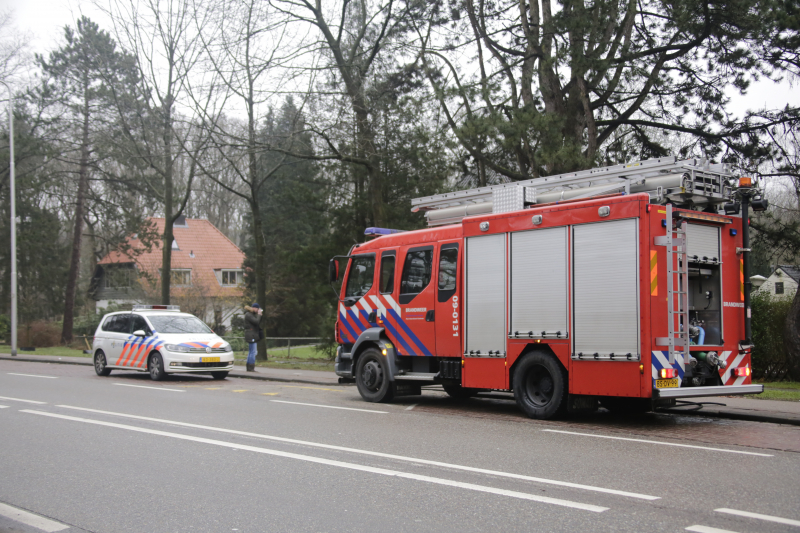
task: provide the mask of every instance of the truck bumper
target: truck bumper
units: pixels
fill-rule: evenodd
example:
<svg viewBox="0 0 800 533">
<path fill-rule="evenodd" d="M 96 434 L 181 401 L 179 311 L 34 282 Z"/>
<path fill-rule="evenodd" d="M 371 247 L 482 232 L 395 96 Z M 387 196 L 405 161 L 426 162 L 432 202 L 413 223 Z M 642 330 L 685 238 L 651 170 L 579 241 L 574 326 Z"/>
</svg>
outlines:
<svg viewBox="0 0 800 533">
<path fill-rule="evenodd" d="M 717 396 L 727 396 L 753 394 L 758 394 L 763 392 L 763 385 L 757 384 L 749 385 L 734 385 L 722 386 L 690 387 L 653 389 L 653 399 L 683 398 Z"/>
</svg>

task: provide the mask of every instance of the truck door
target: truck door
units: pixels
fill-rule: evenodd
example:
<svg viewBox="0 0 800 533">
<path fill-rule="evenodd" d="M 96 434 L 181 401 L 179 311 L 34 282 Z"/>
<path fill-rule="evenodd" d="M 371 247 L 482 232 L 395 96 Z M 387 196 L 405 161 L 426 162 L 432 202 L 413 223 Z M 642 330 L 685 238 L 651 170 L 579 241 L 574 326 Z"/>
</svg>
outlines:
<svg viewBox="0 0 800 533">
<path fill-rule="evenodd" d="M 435 250 L 433 244 L 428 246 L 410 247 L 405 251 L 397 301 L 400 311 L 395 323 L 391 325 L 396 329 L 398 349 L 401 355 L 409 355 L 432 356 L 435 352 L 435 290 L 436 284 L 432 282 Z"/>
<path fill-rule="evenodd" d="M 458 290 L 460 278 L 459 242 L 442 243 L 439 252 L 438 265 L 436 274 L 437 284 L 436 290 L 435 317 L 437 339 L 436 346 L 436 355 L 446 357 L 461 357 L 462 353 L 461 342 L 462 319 L 461 312 L 461 304 Z"/>
<path fill-rule="evenodd" d="M 374 293 L 375 263 L 375 254 L 370 253 L 366 254 L 360 254 L 351 258 L 346 280 L 343 300 L 339 302 L 339 338 L 348 344 L 353 344 L 363 331 L 373 326 L 369 320 L 372 309 L 368 298 L 369 294 Z"/>
</svg>

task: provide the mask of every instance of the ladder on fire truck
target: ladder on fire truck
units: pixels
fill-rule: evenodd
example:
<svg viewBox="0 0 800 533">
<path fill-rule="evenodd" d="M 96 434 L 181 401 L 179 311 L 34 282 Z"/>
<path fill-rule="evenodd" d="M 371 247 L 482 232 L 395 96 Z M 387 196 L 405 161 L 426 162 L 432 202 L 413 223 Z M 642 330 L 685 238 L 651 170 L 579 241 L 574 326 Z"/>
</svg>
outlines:
<svg viewBox="0 0 800 533">
<path fill-rule="evenodd" d="M 569 173 L 495 185 L 413 199 L 412 212 L 424 211 L 429 226 L 458 223 L 467 216 L 489 213 L 498 213 L 519 210 L 531 205 L 592 197 L 617 192 L 631 193 L 646 192 L 651 196 L 651 202 L 661 204 L 672 202 L 679 205 L 705 206 L 709 204 L 722 204 L 731 200 L 733 175 L 727 164 L 713 164 L 704 159 L 679 160 L 675 157 L 665 157 Z"/>
<path fill-rule="evenodd" d="M 656 345 L 669 347 L 669 363 L 674 364 L 676 357 L 676 348 L 680 348 L 680 353 L 683 360 L 684 366 L 689 363 L 689 351 L 690 343 L 689 320 L 688 287 L 687 224 L 686 220 L 673 217 L 673 204 L 666 204 L 666 236 L 655 237 L 654 245 L 666 246 L 667 256 L 667 290 L 668 312 L 668 337 L 656 337 Z"/>
</svg>

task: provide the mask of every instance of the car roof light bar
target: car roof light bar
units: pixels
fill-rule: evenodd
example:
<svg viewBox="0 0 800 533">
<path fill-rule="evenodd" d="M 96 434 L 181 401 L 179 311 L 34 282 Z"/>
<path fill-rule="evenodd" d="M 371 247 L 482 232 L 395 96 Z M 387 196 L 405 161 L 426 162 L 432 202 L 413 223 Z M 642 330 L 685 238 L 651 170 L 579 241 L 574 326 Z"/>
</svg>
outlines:
<svg viewBox="0 0 800 533">
<path fill-rule="evenodd" d="M 176 305 L 134 305 L 132 308 L 133 311 L 157 310 L 176 311 L 180 312 L 180 306 Z"/>
</svg>

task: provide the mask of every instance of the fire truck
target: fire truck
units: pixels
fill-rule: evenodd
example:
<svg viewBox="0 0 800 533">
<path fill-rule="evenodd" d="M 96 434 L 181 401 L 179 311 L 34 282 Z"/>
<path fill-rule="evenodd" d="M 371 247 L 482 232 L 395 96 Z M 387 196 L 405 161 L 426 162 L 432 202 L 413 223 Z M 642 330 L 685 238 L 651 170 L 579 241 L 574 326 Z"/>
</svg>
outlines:
<svg viewBox="0 0 800 533">
<path fill-rule="evenodd" d="M 764 387 L 751 382 L 751 358 L 748 211 L 766 209 L 768 204 L 750 178 L 737 178 L 727 164 L 714 164 L 702 159 L 677 160 L 674 156 L 413 199 L 412 210 L 424 213 L 429 227 L 411 232 L 369 227 L 365 235 L 373 238 L 330 260 L 330 283 L 341 281 L 335 334 L 338 346 L 334 369 L 342 382 L 355 382 L 364 401 L 386 402 L 397 396 L 420 394 L 423 387 L 440 386 L 452 397 L 464 398 L 486 391 L 511 391 L 520 409 L 530 418 L 547 419 L 571 412 L 596 410 L 599 405 L 613 411 L 645 411 L 672 405 L 684 398 L 761 393 Z"/>
</svg>

